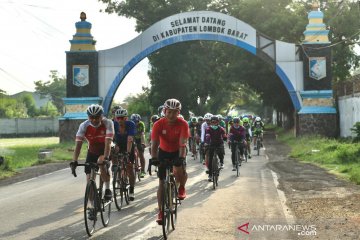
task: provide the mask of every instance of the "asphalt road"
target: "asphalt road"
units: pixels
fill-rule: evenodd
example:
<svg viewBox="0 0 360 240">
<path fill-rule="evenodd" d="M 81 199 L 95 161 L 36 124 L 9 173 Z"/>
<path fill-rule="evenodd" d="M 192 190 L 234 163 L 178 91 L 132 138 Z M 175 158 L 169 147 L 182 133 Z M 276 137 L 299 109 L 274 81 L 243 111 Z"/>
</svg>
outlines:
<svg viewBox="0 0 360 240">
<path fill-rule="evenodd" d="M 250 239 L 293 239 L 294 231 L 269 231 L 269 226 L 284 226 L 293 223 L 294 219 L 285 204 L 285 196 L 277 187 L 277 175 L 266 166 L 269 160 L 266 154 L 266 142 L 265 147 L 261 152 L 260 156 L 255 156 L 242 166 L 240 177 L 236 177 L 231 168 L 230 150 L 226 148 L 225 167 L 220 176 L 219 186 L 216 190 L 212 190 L 212 184 L 207 181 L 203 165 L 198 162 L 193 161 L 189 154 L 188 159 L 188 165 L 187 169 L 189 176 L 187 187 L 187 197 L 179 208 L 177 227 L 170 235 L 168 239 Z M 78 169 L 78 177 L 74 178 L 68 168 L 20 182 L 0 187 L 0 239 L 87 239 L 83 218 L 83 198 L 85 187 L 85 176 L 81 168 Z M 162 239 L 161 227 L 155 223 L 157 212 L 156 192 L 158 181 L 154 173 L 152 177 L 147 175 L 141 182 L 137 182 L 135 190 L 135 201 L 124 207 L 121 211 L 117 211 L 113 203 L 110 225 L 104 229 L 99 221 L 98 228 L 92 239 Z"/>
</svg>

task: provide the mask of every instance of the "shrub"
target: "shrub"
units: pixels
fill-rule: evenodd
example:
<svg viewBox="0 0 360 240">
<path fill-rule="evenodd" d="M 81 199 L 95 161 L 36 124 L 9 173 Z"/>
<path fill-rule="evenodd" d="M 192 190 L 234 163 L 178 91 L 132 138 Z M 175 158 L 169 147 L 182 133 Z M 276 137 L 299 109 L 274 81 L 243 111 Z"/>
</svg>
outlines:
<svg viewBox="0 0 360 240">
<path fill-rule="evenodd" d="M 356 122 L 352 128 L 349 129 L 356 135 L 353 140 L 355 142 L 360 142 L 360 122 Z"/>
</svg>

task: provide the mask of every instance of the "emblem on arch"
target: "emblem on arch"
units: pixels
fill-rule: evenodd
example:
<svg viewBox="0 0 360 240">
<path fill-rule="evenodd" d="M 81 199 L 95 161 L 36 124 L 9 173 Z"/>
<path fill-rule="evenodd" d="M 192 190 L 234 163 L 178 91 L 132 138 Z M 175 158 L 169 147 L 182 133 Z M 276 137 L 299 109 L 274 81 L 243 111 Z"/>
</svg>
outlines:
<svg viewBox="0 0 360 240">
<path fill-rule="evenodd" d="M 309 60 L 309 76 L 314 79 L 319 80 L 326 77 L 326 58 L 324 57 L 310 57 Z"/>
</svg>

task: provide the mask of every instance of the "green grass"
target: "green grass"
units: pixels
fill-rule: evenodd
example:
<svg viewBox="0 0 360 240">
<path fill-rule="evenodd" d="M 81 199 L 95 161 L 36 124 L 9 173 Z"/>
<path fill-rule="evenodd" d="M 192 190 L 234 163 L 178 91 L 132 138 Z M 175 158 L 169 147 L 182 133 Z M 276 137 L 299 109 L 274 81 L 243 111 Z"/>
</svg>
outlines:
<svg viewBox="0 0 360 240">
<path fill-rule="evenodd" d="M 59 137 L 48 137 L 46 138 L 24 138 L 2 139 L 0 145 L 0 155 L 5 156 L 5 163 L 0 168 L 0 179 L 14 175 L 19 169 L 45 163 L 52 162 L 68 161 L 72 159 L 74 146 L 74 142 L 71 142 L 59 144 Z M 52 155 L 48 158 L 39 162 L 38 155 L 40 149 L 48 149 L 52 150 Z M 87 148 L 85 143 L 82 148 L 82 152 L 80 157 L 85 156 L 86 148 Z"/>
<path fill-rule="evenodd" d="M 315 164 L 327 169 L 332 173 L 349 180 L 357 184 L 360 184 L 360 144 L 351 142 L 351 141 L 344 139 L 339 140 L 316 136 L 307 136 L 295 138 L 291 133 L 280 132 L 278 139 L 291 147 L 291 151 L 290 156 L 299 160 Z"/>
</svg>

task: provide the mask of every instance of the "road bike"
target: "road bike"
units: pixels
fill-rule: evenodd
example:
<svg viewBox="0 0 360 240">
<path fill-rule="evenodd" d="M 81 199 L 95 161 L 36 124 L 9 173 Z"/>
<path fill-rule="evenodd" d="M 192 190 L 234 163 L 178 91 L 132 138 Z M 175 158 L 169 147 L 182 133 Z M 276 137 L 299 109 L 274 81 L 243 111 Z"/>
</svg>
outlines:
<svg viewBox="0 0 360 240">
<path fill-rule="evenodd" d="M 89 166 L 91 169 L 90 178 L 86 186 L 84 201 L 84 218 L 86 230 L 88 236 L 92 236 L 95 230 L 97 221 L 97 217 L 100 212 L 102 223 L 104 227 L 108 226 L 110 219 L 112 199 L 106 200 L 103 194 L 105 191 L 105 186 L 100 176 L 99 179 L 99 187 L 97 187 L 96 182 L 96 176 L 101 174 L 98 173 L 99 166 L 104 165 L 106 166 L 106 170 L 108 171 L 109 162 L 105 160 L 105 162 L 101 164 L 89 162 L 82 164 L 78 164 L 75 166 L 72 164 L 70 165 L 72 172 L 75 178 L 77 176 L 76 171 L 76 166 Z"/>
<path fill-rule="evenodd" d="M 171 230 L 175 230 L 177 218 L 177 209 L 179 204 L 180 206 L 181 201 L 178 197 L 178 191 L 174 175 L 172 171 L 173 167 L 172 161 L 166 158 L 164 162 L 160 163 L 161 168 L 165 168 L 165 176 L 163 179 L 162 202 L 161 206 L 162 210 L 162 230 L 164 239 L 166 239 Z M 158 160 L 155 161 L 151 159 L 149 161 L 150 166 L 153 165 L 160 165 Z M 170 228 L 171 225 L 171 229 Z"/>
<path fill-rule="evenodd" d="M 205 150 L 204 145 L 202 142 L 199 146 L 199 159 L 200 163 L 204 163 L 205 165 Z"/>
<path fill-rule="evenodd" d="M 212 171 L 212 175 L 213 189 L 215 190 L 218 185 L 218 178 L 221 170 L 220 165 L 220 161 L 218 157 L 218 151 L 221 149 L 218 147 L 211 147 L 210 145 L 210 148 L 214 148 L 214 152 L 213 157 L 211 161 Z"/>
<path fill-rule="evenodd" d="M 240 174 L 240 170 L 241 162 L 242 161 L 241 159 L 240 148 L 242 143 L 241 143 L 237 141 L 233 141 L 234 144 L 236 144 L 235 151 L 235 165 L 237 178 Z"/>
<path fill-rule="evenodd" d="M 112 172 L 114 173 L 112 174 L 113 180 L 112 182 L 113 186 L 113 191 L 114 201 L 117 208 L 120 211 L 123 205 L 125 199 L 125 201 L 128 206 L 129 202 L 129 187 L 130 187 L 128 175 L 127 171 L 128 157 L 124 154 L 126 153 L 118 153 L 114 159 L 113 160 Z"/>
<path fill-rule="evenodd" d="M 255 135 L 256 139 L 256 143 L 255 147 L 256 145 L 257 154 L 259 157 L 260 153 L 260 148 L 262 147 L 262 143 L 261 139 L 260 134 L 256 134 L 258 135 Z"/>
<path fill-rule="evenodd" d="M 134 168 L 135 180 L 137 177 L 138 181 L 141 181 L 141 166 L 140 162 L 139 151 L 136 145 L 134 147 L 134 162 L 133 166 Z"/>
<path fill-rule="evenodd" d="M 191 151 L 195 161 L 196 160 L 198 159 L 198 151 L 199 149 L 195 135 L 192 139 L 191 146 Z"/>
</svg>

